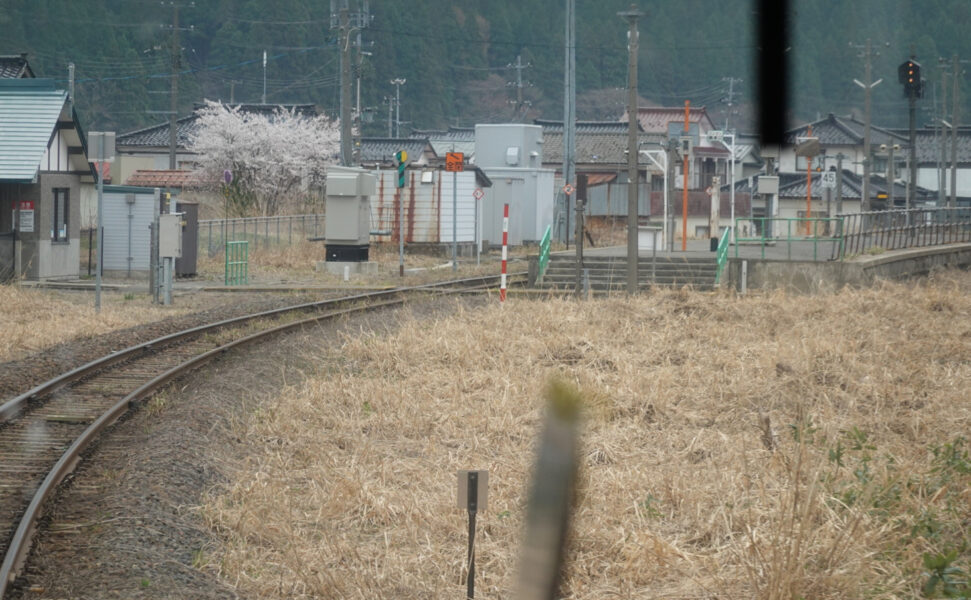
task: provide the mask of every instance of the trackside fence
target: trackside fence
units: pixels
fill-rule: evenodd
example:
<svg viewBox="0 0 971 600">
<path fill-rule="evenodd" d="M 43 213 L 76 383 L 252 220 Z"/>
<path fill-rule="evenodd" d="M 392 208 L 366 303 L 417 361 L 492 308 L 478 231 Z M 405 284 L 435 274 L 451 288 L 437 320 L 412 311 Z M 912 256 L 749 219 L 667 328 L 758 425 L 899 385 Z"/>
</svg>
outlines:
<svg viewBox="0 0 971 600">
<path fill-rule="evenodd" d="M 849 256 L 867 253 L 876 250 L 891 250 L 942 245 L 952 243 L 971 242 L 971 208 L 926 208 L 870 212 L 842 215 L 842 244 L 836 249 L 839 253 L 833 259 L 843 259 Z"/>
<path fill-rule="evenodd" d="M 310 239 L 317 239 L 323 236 L 324 226 L 324 215 L 318 214 L 277 216 L 203 220 L 199 220 L 199 238 L 200 250 L 205 250 L 209 256 L 213 256 L 224 250 L 226 241 L 249 241 L 253 250 L 274 246 L 287 246 Z"/>
<path fill-rule="evenodd" d="M 739 246 L 759 246 L 761 250 L 761 258 L 765 260 L 767 247 L 784 247 L 786 251 L 786 260 L 792 260 L 794 251 L 800 259 L 829 260 L 833 258 L 842 242 L 840 235 L 841 227 L 841 218 L 786 218 L 751 218 L 756 226 L 757 236 L 747 237 L 735 231 L 735 258 L 739 257 Z"/>
</svg>

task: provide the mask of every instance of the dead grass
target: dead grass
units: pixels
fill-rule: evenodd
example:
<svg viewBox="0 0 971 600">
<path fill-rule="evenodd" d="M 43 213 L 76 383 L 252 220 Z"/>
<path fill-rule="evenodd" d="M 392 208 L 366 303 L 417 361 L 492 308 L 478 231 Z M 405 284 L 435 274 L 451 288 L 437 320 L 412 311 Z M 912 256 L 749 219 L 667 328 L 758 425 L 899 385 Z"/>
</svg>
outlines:
<svg viewBox="0 0 971 600">
<path fill-rule="evenodd" d="M 240 437 L 253 445 L 251 460 L 227 488 L 214 493 L 203 511 L 225 543 L 209 565 L 247 594 L 263 598 L 453 598 L 461 596 L 467 516 L 455 507 L 455 471 L 468 467 L 490 470 L 489 509 L 478 517 L 477 590 L 481 597 L 511 597 L 543 387 L 554 374 L 572 380 L 586 395 L 581 478 L 566 596 L 580 598 L 915 598 L 926 580 L 921 555 L 959 551 L 953 564 L 967 571 L 971 536 L 971 464 L 963 438 L 971 429 L 971 273 L 948 273 L 923 284 L 908 283 L 814 297 L 775 294 L 747 298 L 676 291 L 586 302 L 521 300 L 457 314 L 433 324 L 410 320 L 393 336 L 357 335 L 315 363 L 329 366 L 241 425 Z"/>
<path fill-rule="evenodd" d="M 312 282 L 318 285 L 346 286 L 342 276 L 315 271 L 316 262 L 325 260 L 325 245 L 321 242 L 301 242 L 292 245 L 266 246 L 254 246 L 249 253 L 249 273 L 251 283 L 290 281 Z M 398 244 L 371 244 L 369 254 L 370 260 L 378 264 L 378 272 L 373 275 L 353 275 L 349 285 L 362 286 L 384 286 L 411 285 L 455 278 L 450 262 L 450 254 L 432 253 L 425 249 L 406 248 L 405 261 L 406 275 L 403 282 L 399 275 Z M 499 253 L 482 253 L 480 266 L 476 266 L 474 257 L 460 257 L 457 277 L 469 277 L 477 275 L 498 274 Z M 204 252 L 200 254 L 197 266 L 200 276 L 217 281 L 223 278 L 225 266 L 222 254 L 210 257 Z M 520 248 L 510 250 L 510 260 L 516 260 L 516 269 L 526 271 L 525 257 L 529 252 L 535 254 L 536 248 Z"/>
<path fill-rule="evenodd" d="M 4 307 L 0 314 L 0 330 L 4 341 L 0 348 L 0 362 L 12 360 L 66 341 L 104 333 L 137 325 L 184 313 L 186 309 L 156 307 L 150 304 L 150 299 L 145 294 L 128 300 L 117 294 L 103 294 L 102 299 L 102 310 L 99 316 L 93 308 L 93 296 L 85 296 L 84 304 L 61 298 L 54 292 L 27 289 L 14 285 L 0 285 L 0 304 Z"/>
</svg>

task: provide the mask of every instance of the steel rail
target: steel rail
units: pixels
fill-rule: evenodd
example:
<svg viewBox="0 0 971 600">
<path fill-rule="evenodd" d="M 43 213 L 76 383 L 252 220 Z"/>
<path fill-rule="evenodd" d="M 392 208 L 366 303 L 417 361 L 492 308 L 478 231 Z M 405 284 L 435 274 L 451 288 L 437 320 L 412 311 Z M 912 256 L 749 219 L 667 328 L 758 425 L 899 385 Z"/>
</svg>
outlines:
<svg viewBox="0 0 971 600">
<path fill-rule="evenodd" d="M 247 335 L 197 355 L 171 368 L 140 386 L 113 405 L 87 427 L 61 455 L 35 492 L 12 537 L 0 568 L 0 600 L 4 597 L 8 585 L 13 582 L 26 560 L 41 511 L 56 491 L 58 485 L 72 472 L 79 462 L 82 454 L 105 430 L 131 409 L 174 379 L 185 375 L 231 349 L 248 344 L 260 339 L 340 316 L 403 304 L 406 300 L 400 297 L 389 300 L 330 311 Z M 445 287 L 472 283 L 475 288 L 488 287 L 486 281 L 499 279 L 493 276 L 446 281 L 409 287 L 402 287 L 280 308 L 225 320 L 160 337 L 95 360 L 40 385 L 0 406 L 0 424 L 11 420 L 20 413 L 24 403 L 30 400 L 56 391 L 86 375 L 133 357 L 138 352 L 151 352 L 154 346 L 183 339 L 206 331 L 290 312 L 296 312 L 351 302 L 372 300 L 414 291 L 439 291 L 443 293 L 465 292 L 468 288 Z"/>
<path fill-rule="evenodd" d="M 0 425 L 13 420 L 19 415 L 25 405 L 30 401 L 53 393 L 67 385 L 99 370 L 153 351 L 157 346 L 169 344 L 192 337 L 201 333 L 283 313 L 316 309 L 329 305 L 383 297 L 415 290 L 431 290 L 446 286 L 498 278 L 489 276 L 432 283 L 409 287 L 398 287 L 390 289 L 302 304 L 242 316 L 200 326 L 160 337 L 119 351 L 92 361 L 45 382 L 0 405 Z"/>
</svg>

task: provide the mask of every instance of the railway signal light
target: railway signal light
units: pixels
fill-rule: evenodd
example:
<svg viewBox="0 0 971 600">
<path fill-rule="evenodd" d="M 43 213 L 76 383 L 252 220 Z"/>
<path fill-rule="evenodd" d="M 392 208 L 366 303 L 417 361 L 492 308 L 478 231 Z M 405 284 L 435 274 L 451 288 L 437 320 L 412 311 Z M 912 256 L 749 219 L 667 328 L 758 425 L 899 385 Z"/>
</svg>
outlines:
<svg viewBox="0 0 971 600">
<path fill-rule="evenodd" d="M 907 98 L 912 94 L 918 98 L 922 96 L 923 87 L 923 83 L 921 79 L 921 65 L 911 58 L 903 63 L 898 68 L 898 80 L 904 87 L 904 94 Z"/>
</svg>

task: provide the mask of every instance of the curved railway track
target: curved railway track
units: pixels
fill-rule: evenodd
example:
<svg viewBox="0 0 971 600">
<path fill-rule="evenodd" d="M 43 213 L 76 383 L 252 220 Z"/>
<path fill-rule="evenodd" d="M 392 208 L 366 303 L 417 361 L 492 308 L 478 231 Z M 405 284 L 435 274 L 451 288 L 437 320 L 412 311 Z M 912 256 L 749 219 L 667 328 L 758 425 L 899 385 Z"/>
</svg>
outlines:
<svg viewBox="0 0 971 600">
<path fill-rule="evenodd" d="M 387 290 L 302 304 L 234 318 L 174 333 L 107 355 L 43 383 L 0 405 L 0 549 L 4 557 L 0 570 L 0 600 L 25 563 L 37 522 L 60 482 L 74 470 L 82 455 L 112 423 L 172 381 L 233 348 L 290 330 L 348 314 L 403 304 L 407 296 L 416 292 L 461 293 L 495 287 L 499 277 L 489 276 Z"/>
</svg>

